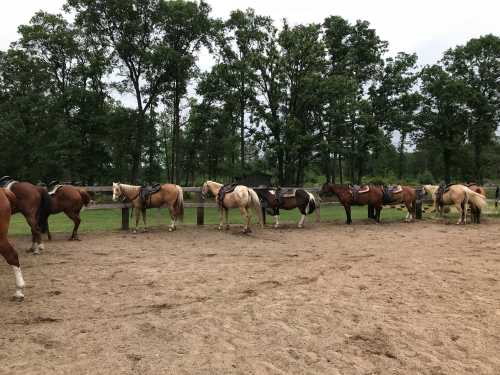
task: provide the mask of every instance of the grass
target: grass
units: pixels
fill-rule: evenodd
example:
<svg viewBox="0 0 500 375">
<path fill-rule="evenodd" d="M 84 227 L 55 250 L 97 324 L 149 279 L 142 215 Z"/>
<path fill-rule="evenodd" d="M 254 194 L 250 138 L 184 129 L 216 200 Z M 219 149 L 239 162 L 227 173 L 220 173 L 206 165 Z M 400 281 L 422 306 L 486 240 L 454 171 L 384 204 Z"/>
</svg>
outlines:
<svg viewBox="0 0 500 375">
<path fill-rule="evenodd" d="M 79 232 L 88 232 L 117 230 L 121 229 L 121 209 L 97 210 L 84 210 L 81 215 L 82 219 Z M 49 224 L 52 233 L 71 233 L 73 226 L 73 222 L 63 214 L 59 214 L 49 217 Z M 164 226 L 170 223 L 170 217 L 167 209 L 150 209 L 147 214 L 148 226 L 153 227 Z M 345 222 L 345 210 L 339 206 L 322 206 L 321 211 L 321 221 Z M 17 214 L 12 217 L 9 231 L 9 235 L 25 235 L 30 234 L 30 228 L 21 214 Z M 385 222 L 400 221 L 406 217 L 406 210 L 384 208 L 381 214 L 381 220 Z M 300 212 L 296 210 L 289 211 L 281 210 L 280 223 L 289 222 L 297 223 L 300 217 Z M 205 224 L 214 225 L 219 223 L 218 213 L 215 208 L 205 208 Z M 183 225 L 196 225 L 196 208 L 186 208 Z M 352 217 L 353 221 L 367 218 L 367 207 L 352 207 Z M 230 210 L 229 220 L 231 224 L 242 224 L 243 221 L 238 210 Z M 316 221 L 316 214 L 314 213 L 306 218 L 306 224 Z M 274 219 L 267 215 L 267 224 L 274 223 Z M 500 217 L 500 212 L 496 212 L 488 216 Z M 256 222 L 254 213 L 252 213 L 253 222 Z M 134 218 L 129 221 L 132 228 Z M 451 214 L 446 217 L 452 217 L 457 215 Z M 142 228 L 142 218 L 139 224 Z M 428 217 L 434 217 L 431 213 Z"/>
</svg>

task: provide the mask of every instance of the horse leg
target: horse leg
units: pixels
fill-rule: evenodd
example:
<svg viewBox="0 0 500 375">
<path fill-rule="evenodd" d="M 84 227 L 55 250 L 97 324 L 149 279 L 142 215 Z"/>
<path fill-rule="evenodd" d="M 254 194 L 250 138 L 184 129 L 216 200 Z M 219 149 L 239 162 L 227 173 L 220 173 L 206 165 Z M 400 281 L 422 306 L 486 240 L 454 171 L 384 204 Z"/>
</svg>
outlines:
<svg viewBox="0 0 500 375">
<path fill-rule="evenodd" d="M 459 202 L 461 203 L 455 203 L 455 206 L 459 214 L 459 219 L 457 223 L 456 223 L 457 225 L 465 223 L 464 222 L 464 216 L 465 210 L 463 207 L 463 202 Z"/>
<path fill-rule="evenodd" d="M 298 224 L 298 228 L 303 228 L 304 223 L 306 215 L 305 216 L 305 211 L 301 209 L 300 211 L 301 213 L 301 217 Z"/>
<path fill-rule="evenodd" d="M 376 212 L 375 219 L 377 223 L 380 223 L 380 216 L 382 208 L 383 207 L 376 207 Z"/>
<path fill-rule="evenodd" d="M 81 222 L 81 220 L 79 214 L 80 213 L 72 212 L 65 212 L 65 213 L 74 223 L 74 228 L 71 236 L 69 239 L 70 241 L 73 240 L 79 241 L 78 234 L 77 234 L 79 226 Z"/>
<path fill-rule="evenodd" d="M 344 206 L 346 214 L 346 224 L 348 224 L 348 225 L 352 224 L 351 213 L 351 209 L 350 205 L 345 205 L 347 206 Z"/>
<path fill-rule="evenodd" d="M 278 214 L 274 216 L 275 220 L 275 223 L 274 228 L 277 228 L 275 229 L 279 228 L 279 214 Z"/>
<path fill-rule="evenodd" d="M 240 212 L 245 221 L 245 225 L 244 228 L 243 233 L 249 233 L 251 232 L 250 225 L 250 216 L 246 208 L 244 207 L 240 207 Z"/>
<path fill-rule="evenodd" d="M 405 202 L 405 206 L 406 206 L 408 212 L 406 217 L 405 222 L 410 222 L 414 219 L 413 208 L 412 203 Z"/>
<path fill-rule="evenodd" d="M 146 214 L 146 210 L 144 207 L 141 211 L 143 220 L 144 228 L 143 227 L 143 232 L 147 232 L 147 227 Z"/>
<path fill-rule="evenodd" d="M 228 230 L 229 230 L 229 225 L 228 212 L 229 212 L 227 208 L 224 208 L 225 220 L 226 226 L 225 224 L 225 229 Z"/>
<path fill-rule="evenodd" d="M 223 221 L 224 219 L 224 211 L 223 213 L 224 209 L 222 208 L 220 208 L 219 211 L 219 225 L 218 229 L 221 230 L 223 229 L 224 225 Z"/>
<path fill-rule="evenodd" d="M 171 218 L 171 224 L 169 228 L 169 232 L 175 231 L 176 229 L 176 216 L 174 213 L 174 208 L 173 206 L 169 206 L 169 210 Z"/>
<path fill-rule="evenodd" d="M 134 228 L 133 233 L 137 233 L 138 228 L 138 224 L 140 217 L 140 211 L 138 207 L 137 207 L 134 209 L 135 213 L 135 230 Z"/>
<path fill-rule="evenodd" d="M 40 230 L 38 226 L 37 220 L 35 215 L 30 215 L 27 219 L 27 221 L 31 228 L 32 236 L 32 245 L 30 249 L 28 249 L 28 251 L 32 251 L 34 255 L 36 255 L 40 254 L 40 250 L 44 250 L 44 244 L 43 246 Z"/>
<path fill-rule="evenodd" d="M 14 272 L 16 285 L 16 291 L 14 295 L 15 299 L 20 301 L 24 299 L 23 291 L 25 284 L 22 274 L 17 253 L 8 241 L 5 239 L 0 242 L 0 254 L 4 257 L 8 264 L 12 266 Z"/>
</svg>

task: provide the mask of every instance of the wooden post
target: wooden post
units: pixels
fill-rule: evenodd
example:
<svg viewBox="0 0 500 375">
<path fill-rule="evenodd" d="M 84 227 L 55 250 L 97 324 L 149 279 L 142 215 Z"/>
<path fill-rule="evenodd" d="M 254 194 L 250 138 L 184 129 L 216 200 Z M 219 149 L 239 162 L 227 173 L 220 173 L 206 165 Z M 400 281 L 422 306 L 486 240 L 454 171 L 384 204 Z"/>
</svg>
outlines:
<svg viewBox="0 0 500 375">
<path fill-rule="evenodd" d="M 197 225 L 204 225 L 204 205 L 203 207 L 204 200 L 202 199 L 201 192 L 196 195 L 198 195 L 198 199 L 197 199 L 200 204 L 197 208 Z"/>
<path fill-rule="evenodd" d="M 416 212 L 415 213 L 416 219 L 422 219 L 422 206 L 423 192 L 421 187 L 417 187 L 419 188 L 416 188 L 416 203 L 415 208 Z"/>
<path fill-rule="evenodd" d="M 262 217 L 263 223 L 261 224 L 266 225 L 266 208 L 263 206 L 261 206 Z"/>
<path fill-rule="evenodd" d="M 124 230 L 129 230 L 129 208 L 127 207 L 123 207 L 121 211 L 122 213 L 122 225 L 121 229 Z"/>
</svg>

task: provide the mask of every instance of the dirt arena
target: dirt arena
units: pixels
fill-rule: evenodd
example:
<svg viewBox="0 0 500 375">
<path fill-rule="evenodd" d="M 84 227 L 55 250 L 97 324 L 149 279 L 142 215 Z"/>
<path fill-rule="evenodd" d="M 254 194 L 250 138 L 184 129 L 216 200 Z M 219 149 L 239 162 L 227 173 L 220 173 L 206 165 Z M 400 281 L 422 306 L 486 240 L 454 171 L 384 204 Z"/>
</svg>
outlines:
<svg viewBox="0 0 500 375">
<path fill-rule="evenodd" d="M 213 227 L 181 227 L 175 234 L 157 230 L 146 234 L 110 233 L 82 234 L 83 242 L 68 242 L 59 234 L 42 256 L 35 257 L 22 252 L 22 265 L 27 285 L 24 303 L 13 302 L 14 278 L 11 269 L 2 262 L 0 266 L 0 374 L 385 374 L 500 374 L 500 221 L 491 219 L 486 224 L 461 226 L 430 222 L 407 224 L 309 224 L 306 229 L 257 230 L 248 237 L 239 233 L 240 227 L 234 227 L 228 232 L 219 232 Z M 13 237 L 17 249 L 28 248 L 28 237 Z"/>
</svg>

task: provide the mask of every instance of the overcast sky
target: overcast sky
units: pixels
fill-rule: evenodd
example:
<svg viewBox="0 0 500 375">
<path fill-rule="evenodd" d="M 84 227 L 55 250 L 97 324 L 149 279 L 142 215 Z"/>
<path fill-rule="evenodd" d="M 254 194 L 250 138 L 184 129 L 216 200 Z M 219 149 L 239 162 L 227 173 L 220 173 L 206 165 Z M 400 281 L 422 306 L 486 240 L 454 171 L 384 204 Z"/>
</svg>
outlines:
<svg viewBox="0 0 500 375">
<path fill-rule="evenodd" d="M 268 15 L 278 22 L 285 17 L 291 24 L 320 22 L 329 15 L 339 15 L 353 22 L 358 19 L 368 20 L 382 39 L 389 41 L 390 55 L 400 51 L 418 53 L 420 64 L 432 63 L 438 60 L 446 49 L 465 42 L 471 38 L 490 33 L 500 35 L 500 0 L 478 0 L 474 1 L 454 0 L 421 0 L 417 1 L 393 0 L 345 0 L 341 1 L 329 0 L 207 0 L 213 9 L 212 16 L 226 18 L 232 9 L 253 7 L 259 14 Z M 60 12 L 64 0 L 19 0 L 9 1 L 3 0 L 0 15 L 0 50 L 6 50 L 11 42 L 17 39 L 17 27 L 21 24 L 28 23 L 33 14 L 40 9 L 50 12 Z"/>
</svg>

